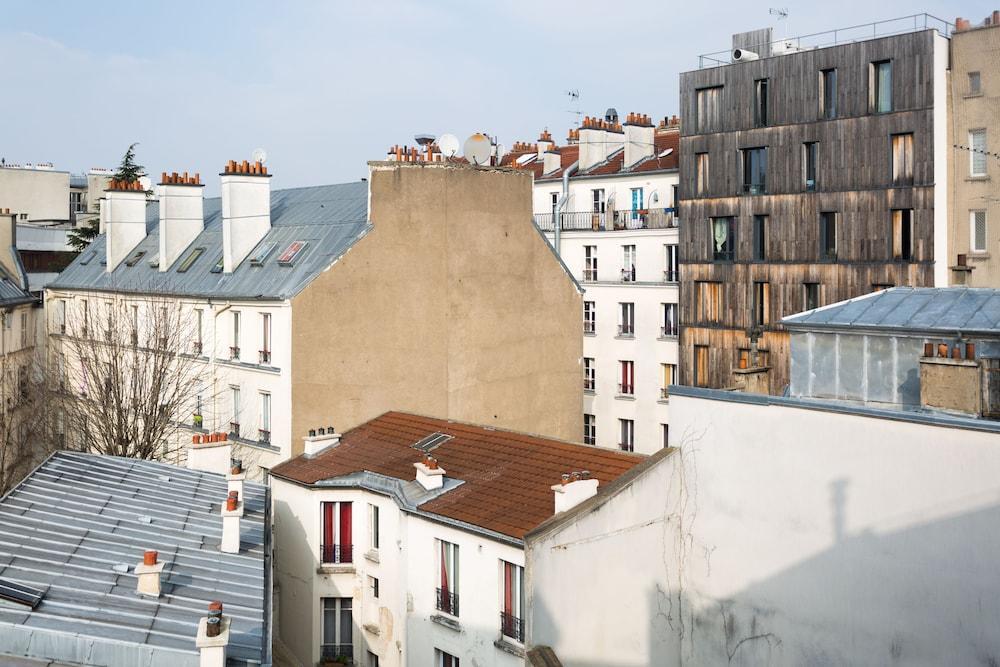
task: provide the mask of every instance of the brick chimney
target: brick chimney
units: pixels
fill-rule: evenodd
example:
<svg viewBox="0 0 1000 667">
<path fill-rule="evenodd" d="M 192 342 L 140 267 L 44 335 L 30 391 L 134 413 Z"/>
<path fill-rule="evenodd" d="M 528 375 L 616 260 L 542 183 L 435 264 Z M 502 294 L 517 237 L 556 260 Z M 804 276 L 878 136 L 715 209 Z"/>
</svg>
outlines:
<svg viewBox="0 0 1000 667">
<path fill-rule="evenodd" d="M 208 615 L 200 619 L 195 642 L 200 654 L 199 667 L 225 667 L 227 658 L 227 649 L 230 639 L 230 618 L 222 614 L 223 609 L 221 601 L 214 601 L 209 604 Z"/>
<path fill-rule="evenodd" d="M 200 179 L 200 173 L 190 177 L 187 172 L 180 174 L 163 172 L 159 188 L 159 272 L 166 272 L 185 250 L 204 229 L 203 188 Z"/>
<path fill-rule="evenodd" d="M 143 561 L 137 564 L 134 569 L 137 579 L 137 594 L 155 597 L 159 597 L 161 593 L 161 574 L 164 567 L 164 563 L 158 561 L 158 553 L 154 550 L 146 550 L 143 557 Z"/>
<path fill-rule="evenodd" d="M 555 513 L 563 512 L 596 495 L 599 483 L 597 479 L 591 479 L 589 471 L 562 474 L 561 482 L 551 487 L 554 492 L 554 499 Z"/>
<path fill-rule="evenodd" d="M 271 229 L 270 209 L 270 177 L 265 166 L 260 162 L 249 163 L 245 160 L 239 163 L 230 159 L 221 175 L 221 188 L 223 231 L 223 273 L 232 273 Z"/>
<path fill-rule="evenodd" d="M 650 117 L 643 114 L 629 113 L 623 126 L 625 138 L 624 168 L 630 167 L 654 155 L 654 127 Z"/>
<path fill-rule="evenodd" d="M 125 259 L 146 236 L 146 193 L 140 181 L 128 182 L 111 180 L 100 212 L 104 218 L 107 258 L 105 270 L 110 273 Z"/>
<path fill-rule="evenodd" d="M 434 490 L 442 488 L 445 474 L 445 470 L 439 467 L 437 460 L 425 454 L 424 460 L 413 464 L 416 469 L 416 481 L 426 490 Z"/>
<path fill-rule="evenodd" d="M 555 146 L 550 133 L 547 129 L 542 131 L 539 137 L 536 145 L 537 147 L 537 159 L 544 159 L 544 153 Z"/>
<path fill-rule="evenodd" d="M 229 494 L 223 504 L 221 510 L 223 525 L 222 537 L 220 546 L 220 550 L 225 553 L 240 553 L 240 520 L 244 513 L 244 504 L 243 497 L 230 490 Z"/>
</svg>

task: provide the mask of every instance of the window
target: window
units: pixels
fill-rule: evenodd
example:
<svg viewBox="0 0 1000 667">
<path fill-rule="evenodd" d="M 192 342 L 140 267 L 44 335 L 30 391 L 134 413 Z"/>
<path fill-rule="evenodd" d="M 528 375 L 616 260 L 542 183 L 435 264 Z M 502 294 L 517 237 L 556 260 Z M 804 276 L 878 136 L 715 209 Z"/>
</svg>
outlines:
<svg viewBox="0 0 1000 667">
<path fill-rule="evenodd" d="M 709 154 L 706 152 L 696 154 L 696 194 L 701 195 L 706 195 L 709 190 Z"/>
<path fill-rule="evenodd" d="M 803 283 L 804 303 L 804 310 L 812 310 L 820 306 L 819 291 L 819 283 L 810 283 Z"/>
<path fill-rule="evenodd" d="M 241 393 L 240 386 L 230 386 L 232 418 L 230 425 L 230 431 L 238 437 L 239 436 L 241 405 Z"/>
<path fill-rule="evenodd" d="M 66 333 L 66 300 L 61 299 L 56 302 L 56 324 L 59 333 Z"/>
<path fill-rule="evenodd" d="M 820 217 L 820 258 L 825 260 L 836 261 L 837 255 L 836 212 L 821 212 Z"/>
<path fill-rule="evenodd" d="M 737 365 L 752 368 L 766 367 L 768 364 L 768 351 L 757 349 L 755 362 L 753 352 L 750 348 L 741 348 L 737 350 Z"/>
<path fill-rule="evenodd" d="M 721 306 L 721 285 L 719 282 L 699 281 L 696 284 L 696 319 L 702 323 L 718 323 L 720 320 Z"/>
<path fill-rule="evenodd" d="M 743 149 L 743 192 L 754 195 L 766 193 L 767 153 L 765 147 Z"/>
<path fill-rule="evenodd" d="M 678 246 L 675 244 L 669 244 L 664 246 L 665 254 L 665 264 L 666 268 L 664 274 L 664 282 L 678 282 L 679 278 L 679 265 Z"/>
<path fill-rule="evenodd" d="M 754 82 L 754 127 L 766 127 L 768 124 L 768 79 L 759 79 Z"/>
<path fill-rule="evenodd" d="M 753 282 L 753 320 L 752 324 L 755 326 L 762 326 L 769 323 L 769 282 Z"/>
<path fill-rule="evenodd" d="M 913 183 L 913 133 L 892 135 L 891 139 L 892 145 L 892 152 L 891 159 L 892 167 L 891 176 L 893 185 L 908 185 Z"/>
<path fill-rule="evenodd" d="M 88 300 L 84 299 L 82 301 L 82 326 L 81 337 L 87 337 L 89 328 L 89 304 Z"/>
<path fill-rule="evenodd" d="M 766 261 L 766 226 L 767 216 L 763 215 L 755 215 L 753 218 L 753 261 Z"/>
<path fill-rule="evenodd" d="M 661 375 L 662 379 L 661 394 L 661 399 L 667 399 L 669 395 L 669 386 L 676 383 L 676 365 L 674 364 L 661 363 Z"/>
<path fill-rule="evenodd" d="M 636 279 L 636 245 L 623 245 L 623 262 L 621 274 L 621 278 L 623 282 L 634 282 Z"/>
<path fill-rule="evenodd" d="M 557 213 L 558 209 L 558 204 L 560 193 L 558 192 L 551 192 L 550 195 L 550 204 L 551 212 L 553 217 L 553 221 L 555 221 L 555 217 Z"/>
<path fill-rule="evenodd" d="M 618 336 L 634 336 L 634 303 L 630 302 L 619 302 L 620 317 L 618 329 Z"/>
<path fill-rule="evenodd" d="M 592 189 L 592 199 L 593 207 L 592 209 L 594 213 L 605 213 L 606 207 L 605 191 L 602 187 L 601 189 Z"/>
<path fill-rule="evenodd" d="M 259 352 L 259 363 L 262 365 L 269 365 L 271 362 L 271 313 L 260 313 L 261 331 L 261 349 Z"/>
<path fill-rule="evenodd" d="M 584 357 L 584 390 L 592 392 L 595 391 L 596 385 L 596 375 L 595 358 Z"/>
<path fill-rule="evenodd" d="M 86 212 L 86 206 L 83 200 L 83 192 L 74 192 L 70 191 L 70 209 L 72 213 Z"/>
<path fill-rule="evenodd" d="M 584 414 L 584 424 L 583 443 L 587 445 L 596 445 L 596 416 L 592 414 Z"/>
<path fill-rule="evenodd" d="M 437 592 L 437 610 L 456 616 L 459 616 L 459 546 L 442 540 L 437 540 L 439 578 Z"/>
<path fill-rule="evenodd" d="M 678 334 L 678 304 L 674 303 L 662 303 L 663 311 L 663 324 L 661 328 L 661 337 L 676 337 Z"/>
<path fill-rule="evenodd" d="M 981 94 L 981 76 L 979 71 L 977 71 L 968 73 L 968 95 L 977 95 Z"/>
<path fill-rule="evenodd" d="M 700 387 L 708 387 L 709 383 L 709 367 L 708 346 L 704 345 L 695 345 L 693 350 L 694 360 L 694 385 Z"/>
<path fill-rule="evenodd" d="M 834 119 L 837 115 L 837 70 L 834 68 L 822 70 L 820 73 L 820 111 L 822 119 Z"/>
<path fill-rule="evenodd" d="M 892 258 L 898 260 L 904 260 L 908 261 L 912 259 L 913 234 L 912 217 L 912 210 L 908 209 L 896 209 L 891 211 L 892 254 Z"/>
<path fill-rule="evenodd" d="M 733 261 L 735 258 L 735 217 L 718 217 L 710 219 L 711 231 L 712 257 L 714 261 Z"/>
<path fill-rule="evenodd" d="M 596 305 L 594 301 L 584 301 L 584 334 L 594 334 L 596 331 Z"/>
<path fill-rule="evenodd" d="M 20 317 L 20 347 L 23 349 L 29 347 L 30 341 L 31 328 L 29 322 L 29 312 L 21 312 Z"/>
<path fill-rule="evenodd" d="M 891 60 L 872 62 L 870 68 L 869 83 L 870 97 L 869 102 L 871 111 L 875 113 L 884 113 L 892 111 L 892 77 Z"/>
<path fill-rule="evenodd" d="M 970 158 L 970 176 L 977 177 L 987 175 L 987 154 L 986 129 L 978 129 L 969 132 Z"/>
<path fill-rule="evenodd" d="M 257 250 L 257 251 L 250 256 L 250 266 L 262 266 L 270 254 L 276 249 L 278 244 L 274 242 L 269 242 L 261 245 Z"/>
<path fill-rule="evenodd" d="M 379 512 L 379 506 L 372 504 L 368 504 L 369 532 L 369 549 L 378 551 L 379 547 L 380 537 Z"/>
<path fill-rule="evenodd" d="M 644 209 L 643 203 L 644 201 L 644 190 L 641 186 L 637 188 L 631 188 L 631 216 L 632 220 L 639 220 L 640 216 L 639 211 Z"/>
<path fill-rule="evenodd" d="M 204 314 L 202 309 L 195 309 L 195 340 L 193 346 L 193 353 L 197 355 L 203 354 L 203 318 Z"/>
<path fill-rule="evenodd" d="M 370 596 L 374 599 L 379 599 L 379 581 L 376 577 L 368 576 L 368 587 Z"/>
<path fill-rule="evenodd" d="M 970 211 L 970 250 L 973 252 L 987 252 L 987 219 L 985 210 L 979 211 Z"/>
<path fill-rule="evenodd" d="M 138 344 L 139 332 L 138 310 L 138 306 L 133 304 L 129 306 L 130 316 L 130 334 L 131 344 L 134 346 Z"/>
<path fill-rule="evenodd" d="M 524 567 L 501 560 L 500 562 L 502 574 L 501 625 L 501 636 L 523 643 L 524 639 Z"/>
<path fill-rule="evenodd" d="M 584 246 L 585 256 L 584 281 L 597 281 L 597 257 L 596 246 L 592 245 Z"/>
<path fill-rule="evenodd" d="M 377 655 L 371 651 L 367 651 L 367 662 L 366 667 L 379 667 L 379 659 Z"/>
<path fill-rule="evenodd" d="M 293 241 L 281 254 L 276 261 L 280 264 L 288 266 L 293 265 L 295 261 L 305 249 L 308 243 L 303 241 Z"/>
<path fill-rule="evenodd" d="M 352 598 L 322 598 L 323 634 L 321 649 L 321 658 L 325 660 L 332 660 L 339 657 L 350 657 L 353 661 L 353 646 L 352 635 L 353 631 Z"/>
<path fill-rule="evenodd" d="M 220 255 L 215 263 L 210 270 L 210 273 L 222 273 L 225 265 L 224 260 L 224 256 Z"/>
<path fill-rule="evenodd" d="M 896 286 L 892 283 L 872 283 L 872 292 L 876 292 L 891 289 Z"/>
<path fill-rule="evenodd" d="M 717 86 L 696 90 L 696 133 L 708 133 L 721 128 L 722 86 Z"/>
<path fill-rule="evenodd" d="M 449 654 L 443 651 L 435 649 L 435 658 L 434 667 L 460 667 L 460 659 Z"/>
<path fill-rule="evenodd" d="M 661 424 L 662 432 L 662 444 L 663 448 L 667 448 L 669 445 L 669 424 Z"/>
<path fill-rule="evenodd" d="M 240 321 L 241 319 L 239 311 L 232 311 L 232 344 L 230 348 L 230 359 L 235 360 L 240 360 Z"/>
<path fill-rule="evenodd" d="M 196 247 L 191 251 L 178 267 L 176 272 L 182 273 L 187 272 L 198 258 L 207 250 L 203 247 Z"/>
<path fill-rule="evenodd" d="M 634 361 L 628 360 L 623 360 L 619 362 L 620 366 L 620 374 L 619 395 L 630 396 L 634 396 Z"/>
<path fill-rule="evenodd" d="M 267 392 L 259 392 L 260 408 L 258 442 L 269 444 L 271 441 L 271 394 Z"/>
<path fill-rule="evenodd" d="M 803 175 L 805 190 L 810 192 L 816 190 L 817 182 L 817 172 L 818 142 L 807 142 L 803 144 Z"/>
<path fill-rule="evenodd" d="M 353 563 L 352 524 L 352 502 L 344 502 L 332 501 L 321 503 L 322 515 L 322 526 L 320 563 Z"/>
<path fill-rule="evenodd" d="M 620 431 L 620 439 L 619 446 L 622 451 L 630 452 L 634 452 L 634 421 L 630 419 L 619 419 Z"/>
</svg>

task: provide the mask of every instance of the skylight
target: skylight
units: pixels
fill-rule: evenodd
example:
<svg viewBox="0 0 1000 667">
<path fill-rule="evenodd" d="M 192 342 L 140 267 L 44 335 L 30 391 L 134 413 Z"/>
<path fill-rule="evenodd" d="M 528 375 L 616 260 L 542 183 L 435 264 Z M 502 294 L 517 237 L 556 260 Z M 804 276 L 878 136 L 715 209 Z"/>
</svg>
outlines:
<svg viewBox="0 0 1000 667">
<path fill-rule="evenodd" d="M 211 273 L 221 273 L 224 268 L 224 256 L 220 255 L 217 261 L 210 270 Z"/>
<path fill-rule="evenodd" d="M 177 269 L 177 272 L 183 273 L 188 271 L 194 263 L 205 251 L 205 247 L 196 247 L 190 252 Z"/>
<path fill-rule="evenodd" d="M 96 256 L 97 252 L 96 250 L 90 250 L 84 257 L 80 262 L 81 265 L 86 265 L 90 263 Z"/>
<path fill-rule="evenodd" d="M 274 242 L 269 242 L 261 245 L 257 252 L 250 257 L 250 264 L 253 266 L 261 266 L 270 254 L 274 251 L 278 244 Z"/>
<path fill-rule="evenodd" d="M 412 447 L 426 453 L 431 451 L 445 442 L 453 438 L 453 436 L 444 433 L 436 432 L 416 442 Z"/>
<path fill-rule="evenodd" d="M 131 267 L 138 263 L 146 253 L 146 251 L 136 251 L 126 262 L 126 266 Z"/>
<path fill-rule="evenodd" d="M 39 603 L 44 595 L 44 591 L 26 586 L 7 579 L 0 579 L 0 599 L 5 600 L 26 606 L 34 609 Z"/>
<path fill-rule="evenodd" d="M 516 159 L 516 163 L 522 166 L 527 164 L 537 159 L 537 154 L 533 153 L 529 153 L 521 156 Z"/>
<path fill-rule="evenodd" d="M 294 241 L 286 248 L 278 258 L 277 261 L 280 265 L 293 265 L 295 261 L 308 244 L 304 241 Z"/>
</svg>

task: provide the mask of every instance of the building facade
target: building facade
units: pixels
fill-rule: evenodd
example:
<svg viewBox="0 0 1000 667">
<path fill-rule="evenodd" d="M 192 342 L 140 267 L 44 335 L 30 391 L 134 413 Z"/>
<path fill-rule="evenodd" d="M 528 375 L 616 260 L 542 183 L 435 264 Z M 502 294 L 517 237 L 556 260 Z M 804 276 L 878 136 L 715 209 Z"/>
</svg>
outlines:
<svg viewBox="0 0 1000 667">
<path fill-rule="evenodd" d="M 934 28 L 910 32 L 820 48 L 805 49 L 772 43 L 769 30 L 734 36 L 732 57 L 721 64 L 683 73 L 680 80 L 681 112 L 687 120 L 681 130 L 681 312 L 680 363 L 682 384 L 721 388 L 739 384 L 737 369 L 772 368 L 765 390 L 780 394 L 787 384 L 788 336 L 778 321 L 784 316 L 891 286 L 948 284 L 946 99 L 949 39 Z"/>
<path fill-rule="evenodd" d="M 1000 59 L 1000 12 L 995 11 L 980 24 L 973 26 L 968 20 L 958 19 L 951 40 L 951 82 L 948 101 L 952 122 L 948 124 L 949 168 L 951 215 L 949 230 L 949 246 L 955 250 L 948 258 L 951 284 L 985 287 L 1000 287 L 1000 235 L 997 230 L 1000 225 L 1000 158 L 996 149 L 1000 139 L 1000 73 L 996 64 Z"/>
<path fill-rule="evenodd" d="M 678 229 L 677 200 L 679 119 L 665 119 L 656 127 L 646 115 L 630 113 L 621 124 L 613 108 L 602 118 L 585 118 L 579 130 L 571 130 L 565 146 L 557 146 L 546 130 L 534 144 L 517 143 L 502 162 L 534 174 L 533 204 L 534 220 L 584 289 L 583 330 L 583 405 L 582 436 L 584 443 L 650 454 L 665 445 L 668 429 L 669 386 L 676 381 L 678 364 Z"/>
</svg>

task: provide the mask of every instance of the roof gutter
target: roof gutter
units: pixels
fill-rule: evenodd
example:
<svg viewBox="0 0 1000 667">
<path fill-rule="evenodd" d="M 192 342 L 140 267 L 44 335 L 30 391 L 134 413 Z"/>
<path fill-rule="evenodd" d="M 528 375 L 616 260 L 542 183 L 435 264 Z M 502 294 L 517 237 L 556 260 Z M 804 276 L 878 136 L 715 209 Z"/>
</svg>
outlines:
<svg viewBox="0 0 1000 667">
<path fill-rule="evenodd" d="M 556 254 L 561 256 L 561 219 L 569 200 L 569 177 L 578 170 L 579 161 L 572 164 L 564 170 L 562 177 L 562 195 L 557 205 L 558 215 L 554 223 L 555 228 L 554 232 L 554 245 Z"/>
</svg>

